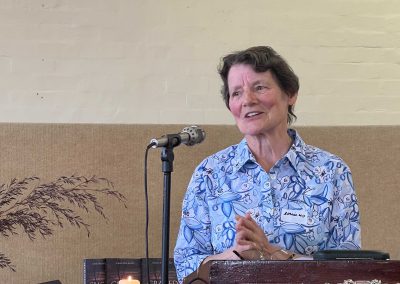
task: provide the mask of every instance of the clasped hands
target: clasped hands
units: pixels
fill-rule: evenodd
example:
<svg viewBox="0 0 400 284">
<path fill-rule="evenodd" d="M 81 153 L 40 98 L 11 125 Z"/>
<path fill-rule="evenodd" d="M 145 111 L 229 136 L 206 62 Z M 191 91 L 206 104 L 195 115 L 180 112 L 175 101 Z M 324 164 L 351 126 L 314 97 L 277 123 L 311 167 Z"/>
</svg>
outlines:
<svg viewBox="0 0 400 284">
<path fill-rule="evenodd" d="M 264 232 L 254 220 L 249 213 L 246 213 L 245 216 L 236 216 L 236 243 L 234 247 L 230 249 L 235 256 L 240 259 L 245 260 L 284 260 L 293 259 L 294 254 L 275 246 L 270 244 Z"/>
</svg>

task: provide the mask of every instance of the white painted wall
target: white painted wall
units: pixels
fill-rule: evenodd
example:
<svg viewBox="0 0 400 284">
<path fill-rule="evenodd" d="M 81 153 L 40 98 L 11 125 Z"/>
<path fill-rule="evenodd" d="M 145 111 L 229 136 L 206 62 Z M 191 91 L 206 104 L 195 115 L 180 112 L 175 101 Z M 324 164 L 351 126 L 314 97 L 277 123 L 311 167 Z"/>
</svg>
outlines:
<svg viewBox="0 0 400 284">
<path fill-rule="evenodd" d="M 400 124 L 400 0 L 306 0 L 302 1 L 284 0 L 104 0 L 0 0 L 0 122 L 126 123 L 232 124 L 233 122 L 220 97 L 220 80 L 216 71 L 220 57 L 230 52 L 256 45 L 270 45 L 286 58 L 300 78 L 301 87 L 296 112 L 299 118 L 295 125 L 359 125 Z"/>
</svg>

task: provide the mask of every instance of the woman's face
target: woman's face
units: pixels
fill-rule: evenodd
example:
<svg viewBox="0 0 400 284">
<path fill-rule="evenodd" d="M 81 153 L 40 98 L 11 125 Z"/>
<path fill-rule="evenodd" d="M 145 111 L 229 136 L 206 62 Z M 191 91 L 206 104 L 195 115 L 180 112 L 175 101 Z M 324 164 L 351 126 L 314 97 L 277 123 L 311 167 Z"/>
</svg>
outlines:
<svg viewBox="0 0 400 284">
<path fill-rule="evenodd" d="M 297 94 L 290 98 L 279 86 L 274 77 L 270 71 L 259 73 L 255 72 L 250 65 L 242 64 L 238 64 L 232 66 L 228 74 L 228 85 L 230 97 L 229 100 L 229 107 L 239 129 L 244 135 L 254 136 L 272 133 L 277 130 L 280 131 L 287 131 L 287 126 L 288 106 L 294 104 L 297 98 Z"/>
</svg>

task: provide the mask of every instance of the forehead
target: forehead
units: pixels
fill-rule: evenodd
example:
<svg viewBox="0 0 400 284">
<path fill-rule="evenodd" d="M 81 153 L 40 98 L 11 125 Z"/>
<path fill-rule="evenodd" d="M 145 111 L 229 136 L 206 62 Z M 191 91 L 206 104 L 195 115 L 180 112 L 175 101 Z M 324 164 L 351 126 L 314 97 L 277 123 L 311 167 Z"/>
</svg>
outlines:
<svg viewBox="0 0 400 284">
<path fill-rule="evenodd" d="M 261 81 L 269 80 L 273 80 L 273 77 L 271 72 L 270 71 L 262 72 L 255 72 L 252 67 L 251 65 L 243 64 L 234 64 L 230 69 L 228 75 L 228 83 L 229 87 L 233 87 L 237 85 L 241 85 L 247 83 L 254 83 L 252 82 L 263 80 Z"/>
</svg>

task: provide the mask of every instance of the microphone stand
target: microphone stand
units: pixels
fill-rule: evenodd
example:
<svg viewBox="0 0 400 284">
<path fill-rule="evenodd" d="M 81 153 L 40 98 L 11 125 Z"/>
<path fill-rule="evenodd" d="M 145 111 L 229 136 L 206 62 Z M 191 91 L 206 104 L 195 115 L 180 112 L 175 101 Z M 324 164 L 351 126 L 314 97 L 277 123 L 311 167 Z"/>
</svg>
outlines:
<svg viewBox="0 0 400 284">
<path fill-rule="evenodd" d="M 171 180 L 171 172 L 173 172 L 173 163 L 174 157 L 173 148 L 181 143 L 181 137 L 177 134 L 167 134 L 168 140 L 168 145 L 162 148 L 161 156 L 162 164 L 162 171 L 164 172 L 163 205 L 162 237 L 162 267 L 161 271 L 162 273 L 161 284 L 167 284 L 168 282 L 169 246 L 170 219 L 170 202 Z"/>
</svg>

